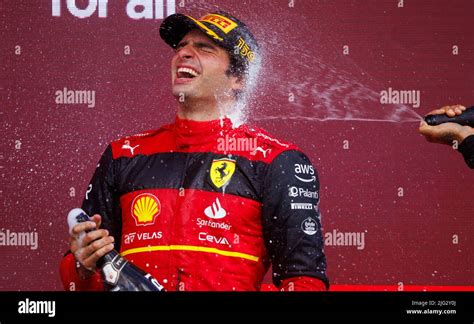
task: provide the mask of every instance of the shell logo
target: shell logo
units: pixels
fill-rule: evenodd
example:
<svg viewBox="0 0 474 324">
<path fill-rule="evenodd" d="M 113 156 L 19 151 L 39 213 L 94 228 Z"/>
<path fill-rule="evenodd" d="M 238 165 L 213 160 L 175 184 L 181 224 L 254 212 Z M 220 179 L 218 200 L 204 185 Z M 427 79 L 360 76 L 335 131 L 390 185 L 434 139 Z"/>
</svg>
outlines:
<svg viewBox="0 0 474 324">
<path fill-rule="evenodd" d="M 144 226 L 154 224 L 156 217 L 160 214 L 161 210 L 161 204 L 158 198 L 152 194 L 148 193 L 144 193 L 139 195 L 133 200 L 131 209 L 131 213 L 135 220 L 137 226 L 142 225 Z"/>
</svg>

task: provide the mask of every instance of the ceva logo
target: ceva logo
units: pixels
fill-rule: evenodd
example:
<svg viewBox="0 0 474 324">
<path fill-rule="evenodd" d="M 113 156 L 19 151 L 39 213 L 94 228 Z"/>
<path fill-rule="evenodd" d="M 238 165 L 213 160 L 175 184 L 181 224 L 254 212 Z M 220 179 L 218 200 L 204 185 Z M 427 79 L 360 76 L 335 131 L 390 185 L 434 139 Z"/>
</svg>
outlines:
<svg viewBox="0 0 474 324">
<path fill-rule="evenodd" d="M 199 235 L 199 240 L 203 241 L 207 241 L 213 243 L 223 245 L 230 245 L 228 241 L 225 237 L 220 237 L 209 234 L 204 232 L 200 232 Z"/>
</svg>

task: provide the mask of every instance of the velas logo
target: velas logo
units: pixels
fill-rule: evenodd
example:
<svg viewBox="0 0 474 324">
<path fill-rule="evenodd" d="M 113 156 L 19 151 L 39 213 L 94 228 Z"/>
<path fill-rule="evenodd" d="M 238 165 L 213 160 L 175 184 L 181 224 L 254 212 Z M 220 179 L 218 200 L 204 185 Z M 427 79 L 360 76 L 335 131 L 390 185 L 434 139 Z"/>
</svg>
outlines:
<svg viewBox="0 0 474 324">
<path fill-rule="evenodd" d="M 164 234 L 160 231 L 155 231 L 153 232 L 132 232 L 123 235 L 123 240 L 124 244 L 132 244 L 135 240 L 139 241 L 152 240 L 157 240 L 162 238 Z"/>
<path fill-rule="evenodd" d="M 213 184 L 219 189 L 225 185 L 227 185 L 232 177 L 235 171 L 236 165 L 236 161 L 230 159 L 225 158 L 221 159 L 214 159 L 211 166 L 210 171 L 210 178 Z"/>
<path fill-rule="evenodd" d="M 139 195 L 133 200 L 131 208 L 131 213 L 135 220 L 137 226 L 142 226 L 154 224 L 156 217 L 160 214 L 161 210 L 161 204 L 158 198 L 152 194 L 148 193 L 144 193 Z"/>
<path fill-rule="evenodd" d="M 216 14 L 210 14 L 198 19 L 202 22 L 207 22 L 212 24 L 217 27 L 225 33 L 227 34 L 238 26 L 235 22 L 223 16 Z"/>
</svg>

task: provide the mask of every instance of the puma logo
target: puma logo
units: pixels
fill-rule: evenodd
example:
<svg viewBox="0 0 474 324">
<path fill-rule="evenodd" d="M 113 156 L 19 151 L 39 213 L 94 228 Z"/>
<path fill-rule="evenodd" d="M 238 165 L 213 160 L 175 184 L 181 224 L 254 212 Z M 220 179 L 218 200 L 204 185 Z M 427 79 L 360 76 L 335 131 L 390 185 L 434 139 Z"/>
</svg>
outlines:
<svg viewBox="0 0 474 324">
<path fill-rule="evenodd" d="M 271 149 L 268 149 L 264 150 L 260 147 L 257 147 L 252 153 L 251 151 L 251 155 L 255 156 L 257 153 L 258 152 L 262 153 L 264 157 L 265 158 L 266 158 L 266 154 L 271 152 Z"/>
<path fill-rule="evenodd" d="M 131 155 L 134 155 L 134 151 L 138 146 L 139 148 L 139 145 L 133 146 L 135 147 L 130 146 L 130 142 L 128 140 L 122 145 L 122 149 L 129 149 L 131 153 Z"/>
</svg>

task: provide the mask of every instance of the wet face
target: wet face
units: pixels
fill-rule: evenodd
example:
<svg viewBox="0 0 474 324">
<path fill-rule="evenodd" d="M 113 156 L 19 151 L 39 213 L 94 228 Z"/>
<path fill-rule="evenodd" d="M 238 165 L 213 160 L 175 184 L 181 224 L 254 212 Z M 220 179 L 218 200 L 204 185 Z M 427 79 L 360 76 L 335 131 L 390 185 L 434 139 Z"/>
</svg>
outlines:
<svg viewBox="0 0 474 324">
<path fill-rule="evenodd" d="M 172 91 L 174 96 L 184 100 L 189 99 L 215 100 L 215 98 L 233 98 L 233 89 L 241 89 L 242 86 L 237 77 L 233 76 L 228 76 L 226 72 L 229 66 L 229 55 L 225 50 L 217 45 L 202 32 L 196 29 L 189 32 L 181 41 L 178 45 L 174 56 L 171 63 L 172 81 Z"/>
</svg>

